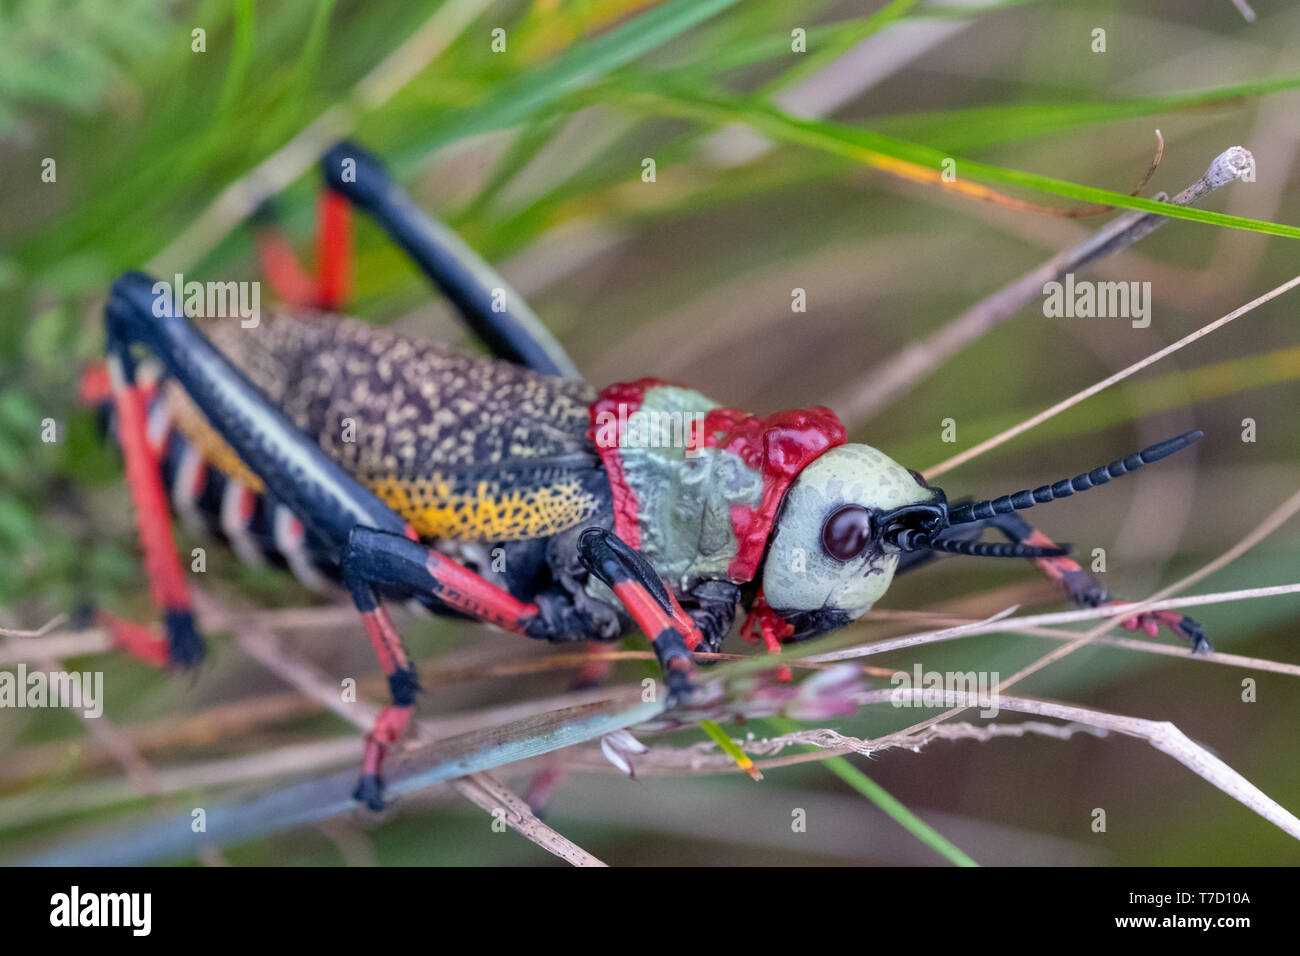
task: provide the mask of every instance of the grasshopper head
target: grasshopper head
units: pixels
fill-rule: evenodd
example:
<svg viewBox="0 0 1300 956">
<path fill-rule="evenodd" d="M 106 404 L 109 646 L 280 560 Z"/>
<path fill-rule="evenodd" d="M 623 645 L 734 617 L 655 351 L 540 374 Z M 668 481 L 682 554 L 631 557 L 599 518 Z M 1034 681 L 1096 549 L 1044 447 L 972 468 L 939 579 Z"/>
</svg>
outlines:
<svg viewBox="0 0 1300 956">
<path fill-rule="evenodd" d="M 887 590 L 903 552 L 936 551 L 975 556 L 1046 559 L 1064 556 L 1069 549 L 1024 542 L 990 543 L 976 541 L 981 522 L 1085 491 L 1162 459 L 1195 443 L 1204 433 L 1194 429 L 1071 478 L 987 500 L 964 503 L 949 508 L 945 494 L 869 445 L 845 444 L 829 449 L 807 465 L 790 485 L 769 538 L 769 550 L 763 569 L 763 592 L 770 607 L 793 627 L 793 640 L 805 639 L 841 627 L 865 613 Z M 973 535 L 943 534 L 948 528 L 970 524 Z"/>
<path fill-rule="evenodd" d="M 805 639 L 841 627 L 865 613 L 889 588 L 899 560 L 898 534 L 905 528 L 920 533 L 936 533 L 946 525 L 944 493 L 928 486 L 917 476 L 876 449 L 862 444 L 843 444 L 825 452 L 801 471 L 787 492 L 773 529 L 763 572 L 763 591 L 769 606 L 794 627 L 793 640 Z"/>
</svg>

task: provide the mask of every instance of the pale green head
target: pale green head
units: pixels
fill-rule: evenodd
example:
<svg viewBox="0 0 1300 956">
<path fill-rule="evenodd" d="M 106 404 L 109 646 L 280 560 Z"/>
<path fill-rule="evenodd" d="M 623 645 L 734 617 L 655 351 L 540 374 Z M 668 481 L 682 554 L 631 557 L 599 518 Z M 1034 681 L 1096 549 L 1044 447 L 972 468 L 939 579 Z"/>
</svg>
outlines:
<svg viewBox="0 0 1300 956">
<path fill-rule="evenodd" d="M 889 589 L 900 555 L 881 540 L 874 517 L 897 509 L 933 501 L 938 493 L 909 471 L 875 448 L 862 444 L 846 444 L 828 450 L 802 470 L 788 490 L 778 516 L 763 569 L 763 591 L 768 604 L 795 627 L 795 638 L 812 636 L 840 626 L 864 614 Z"/>
</svg>

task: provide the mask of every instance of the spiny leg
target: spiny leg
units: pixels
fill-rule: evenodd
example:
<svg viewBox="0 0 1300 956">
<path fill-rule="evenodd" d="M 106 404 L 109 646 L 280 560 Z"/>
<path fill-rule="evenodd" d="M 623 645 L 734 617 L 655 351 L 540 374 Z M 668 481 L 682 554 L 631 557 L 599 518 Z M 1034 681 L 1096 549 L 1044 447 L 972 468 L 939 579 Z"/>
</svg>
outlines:
<svg viewBox="0 0 1300 956">
<path fill-rule="evenodd" d="M 516 633 L 540 636 L 544 627 L 536 605 L 521 602 L 502 589 L 454 561 L 418 543 L 411 537 L 359 526 L 352 531 L 342 559 L 343 579 L 362 618 L 377 656 L 389 680 L 392 702 L 382 710 L 372 731 L 367 737 L 362 773 L 353 797 L 374 810 L 383 809 L 382 763 L 389 748 L 408 728 L 419 686 L 417 674 L 377 593 L 377 586 L 399 593 L 430 595 L 447 606 Z"/>
<path fill-rule="evenodd" d="M 124 456 L 127 481 L 131 492 L 138 534 L 143 549 L 153 602 L 163 613 L 166 645 L 148 629 L 101 610 L 96 613 L 97 622 L 111 633 L 114 645 L 157 667 L 167 663 L 183 667 L 195 666 L 204 656 L 203 642 L 195 627 L 189 597 L 173 535 L 159 461 L 150 444 L 147 432 L 147 406 L 144 392 L 136 381 L 135 368 L 128 345 L 110 335 L 108 345 L 108 366 L 120 442 Z"/>
<path fill-rule="evenodd" d="M 357 577 L 345 568 L 344 578 L 376 655 L 388 679 L 392 703 L 382 708 L 365 740 L 361 775 L 352 797 L 376 812 L 383 809 L 384 803 L 381 771 L 384 757 L 389 747 L 398 741 L 408 728 L 412 718 L 416 695 L 421 688 L 415 668 L 411 663 L 388 613 L 372 586 L 362 577 Z"/>
<path fill-rule="evenodd" d="M 716 650 L 731 627 L 739 595 L 725 588 L 722 593 L 691 594 L 693 609 L 687 612 L 663 583 L 647 560 L 610 531 L 590 528 L 579 537 L 578 552 L 584 565 L 615 592 L 646 635 L 650 636 L 673 699 L 689 695 L 697 673 L 692 653 L 698 650 Z M 525 796 L 534 813 L 541 816 L 551 793 L 563 778 L 563 769 L 556 763 L 547 764 L 535 773 Z M 613 669 L 610 661 L 589 661 L 577 674 L 573 686 L 575 690 L 599 685 Z M 631 772 L 606 749 L 606 755 L 625 772 Z M 601 646 L 590 642 L 587 646 L 595 651 Z"/>
<path fill-rule="evenodd" d="M 380 161 L 355 143 L 341 142 L 325 154 L 320 165 L 327 186 L 368 213 L 415 262 L 426 275 L 458 309 L 472 332 L 499 358 L 545 374 L 577 379 L 581 376 L 567 354 L 515 290 L 452 231 L 425 214 L 391 178 Z"/>
<path fill-rule="evenodd" d="M 367 743 L 363 772 L 355 797 L 376 810 L 383 805 L 382 763 L 388 748 L 409 725 L 417 679 L 397 635 L 377 597 L 376 590 L 433 597 L 443 605 L 518 634 L 540 639 L 561 639 L 574 635 L 573 607 L 543 591 L 534 603 L 525 603 L 469 569 L 417 542 L 412 534 L 398 534 L 360 526 L 353 529 L 343 559 L 343 575 L 389 679 L 394 703 L 384 709 Z M 639 626 L 654 639 L 671 694 L 679 696 L 689 693 L 695 668 L 690 653 L 704 638 L 694 623 L 657 578 L 647 562 L 610 533 L 591 529 L 580 538 L 580 554 L 590 570 L 612 587 Z"/>
<path fill-rule="evenodd" d="M 130 272 L 114 282 L 105 311 L 110 355 L 123 369 L 122 409 L 124 440 L 133 469 L 153 478 L 137 486 L 138 505 L 150 564 L 165 569 L 168 588 L 161 592 L 169 609 L 177 603 L 176 581 L 183 585 L 172 546 L 165 499 L 156 467 L 150 473 L 144 434 L 142 400 L 133 387 L 130 347 L 135 342 L 151 350 L 179 386 L 185 389 L 211 425 L 239 457 L 262 480 L 268 492 L 287 507 L 329 548 L 342 568 L 356 526 L 378 529 L 372 533 L 400 539 L 407 527 L 400 517 L 360 484 L 285 417 L 255 385 L 182 316 L 171 314 L 169 302 L 155 293 L 158 284 L 145 275 Z M 416 682 L 390 622 L 365 582 L 382 584 L 384 566 L 364 563 L 349 568 L 351 588 L 367 629 L 393 684 L 394 705 L 383 711 L 367 745 L 366 768 L 376 779 L 386 742 L 396 737 L 410 720 L 410 700 Z M 425 560 L 449 585 L 435 589 L 440 598 L 448 590 L 472 591 L 471 572 L 461 567 L 459 576 L 441 568 L 447 562 L 434 556 Z M 180 615 L 168 614 L 170 628 Z"/>
<path fill-rule="evenodd" d="M 203 413 L 212 428 L 248 468 L 261 479 L 268 494 L 291 510 L 337 562 L 389 680 L 394 702 L 382 712 L 367 744 L 363 781 L 357 793 L 372 806 L 379 802 L 380 773 L 386 748 L 409 725 L 412 700 L 418 683 L 377 593 L 387 591 L 406 596 L 426 595 L 457 611 L 531 637 L 552 638 L 581 632 L 570 607 L 554 596 L 539 594 L 536 604 L 526 604 L 458 563 L 419 544 L 409 526 L 372 492 L 361 485 L 309 437 L 293 425 L 256 385 L 183 316 L 171 314 L 169 301 L 154 294 L 158 283 L 141 273 L 128 273 L 114 282 L 105 311 L 113 353 L 128 361 L 132 342 L 148 347 Z M 162 515 L 166 515 L 160 482 L 154 494 Z"/>
</svg>

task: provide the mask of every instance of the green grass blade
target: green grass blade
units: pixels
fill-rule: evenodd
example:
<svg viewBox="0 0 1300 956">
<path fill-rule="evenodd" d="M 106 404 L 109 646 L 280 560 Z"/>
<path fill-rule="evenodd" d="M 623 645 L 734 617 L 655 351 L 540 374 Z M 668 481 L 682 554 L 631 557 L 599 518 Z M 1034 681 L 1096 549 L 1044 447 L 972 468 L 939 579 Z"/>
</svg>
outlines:
<svg viewBox="0 0 1300 956">
<path fill-rule="evenodd" d="M 454 113 L 449 121 L 439 125 L 436 130 L 395 145 L 390 151 L 394 167 L 407 171 L 420 168 L 437 148 L 465 137 L 506 128 L 522 122 L 568 94 L 594 84 L 611 71 L 651 51 L 680 34 L 734 5 L 738 0 L 673 0 L 598 38 L 578 46 L 548 66 L 501 84 L 486 101 Z"/>
<path fill-rule="evenodd" d="M 709 720 L 700 720 L 700 727 L 718 746 L 723 752 L 732 757 L 738 766 L 756 780 L 760 780 L 762 775 L 757 772 L 753 761 L 722 729 L 716 722 Z"/>
<path fill-rule="evenodd" d="M 903 18 L 915 4 L 917 0 L 893 0 L 877 12 L 851 25 L 848 29 L 839 31 L 819 46 L 812 46 L 809 53 L 799 58 L 796 65 L 763 88 L 760 93 L 764 95 L 789 86 L 815 73 L 841 57 L 858 44 L 893 22 Z"/>
<path fill-rule="evenodd" d="M 834 773 L 873 803 L 910 833 L 956 866 L 975 867 L 979 864 L 922 820 L 907 807 L 840 755 L 821 761 L 821 764 Z M 796 721 L 784 718 L 770 718 L 768 722 L 781 733 L 790 733 L 801 728 Z"/>
<path fill-rule="evenodd" d="M 237 0 L 235 7 L 235 26 L 230 64 L 218 98 L 217 116 L 227 117 L 237 102 L 253 56 L 254 30 L 254 9 L 252 0 Z"/>
<path fill-rule="evenodd" d="M 825 760 L 822 764 L 859 792 L 917 838 L 956 866 L 967 867 L 978 867 L 978 863 L 918 817 L 912 811 L 855 767 L 845 757 L 837 756 Z"/>
<path fill-rule="evenodd" d="M 884 134 L 930 143 L 947 150 L 960 151 L 1103 123 L 1225 104 L 1244 97 L 1263 96 L 1300 87 L 1300 76 L 1290 76 L 1180 94 L 1098 102 L 1020 103 L 957 110 L 895 115 L 873 119 L 873 127 Z"/>
<path fill-rule="evenodd" d="M 731 122 L 744 124 L 776 140 L 805 146 L 905 175 L 909 172 L 937 173 L 945 161 L 954 160 L 958 178 L 1024 187 L 1060 197 L 1126 209 L 1158 213 L 1167 217 L 1288 238 L 1300 238 L 1300 227 L 1164 203 L 1032 173 L 995 166 L 953 156 L 927 146 L 901 141 L 878 133 L 825 121 L 798 119 L 763 103 L 713 93 L 687 92 L 678 87 L 670 93 L 634 89 L 625 91 L 620 101 L 630 108 L 717 125 Z"/>
</svg>

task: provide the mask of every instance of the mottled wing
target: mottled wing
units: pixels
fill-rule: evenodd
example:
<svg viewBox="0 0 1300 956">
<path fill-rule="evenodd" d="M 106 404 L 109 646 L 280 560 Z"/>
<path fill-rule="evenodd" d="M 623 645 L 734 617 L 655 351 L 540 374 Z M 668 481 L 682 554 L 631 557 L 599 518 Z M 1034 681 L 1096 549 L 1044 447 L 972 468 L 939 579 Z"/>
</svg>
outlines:
<svg viewBox="0 0 1300 956">
<path fill-rule="evenodd" d="M 217 323 L 204 330 L 305 433 L 398 512 L 424 537 L 498 541 L 545 537 L 584 521 L 596 510 L 601 491 L 599 461 L 587 437 L 592 389 L 585 384 L 541 375 L 498 360 L 461 354 L 352 319 L 310 312 L 302 318 L 283 313 L 251 330 L 234 323 Z M 168 401 L 172 419 L 212 463 L 247 480 L 248 472 L 183 393 L 173 385 Z"/>
</svg>

